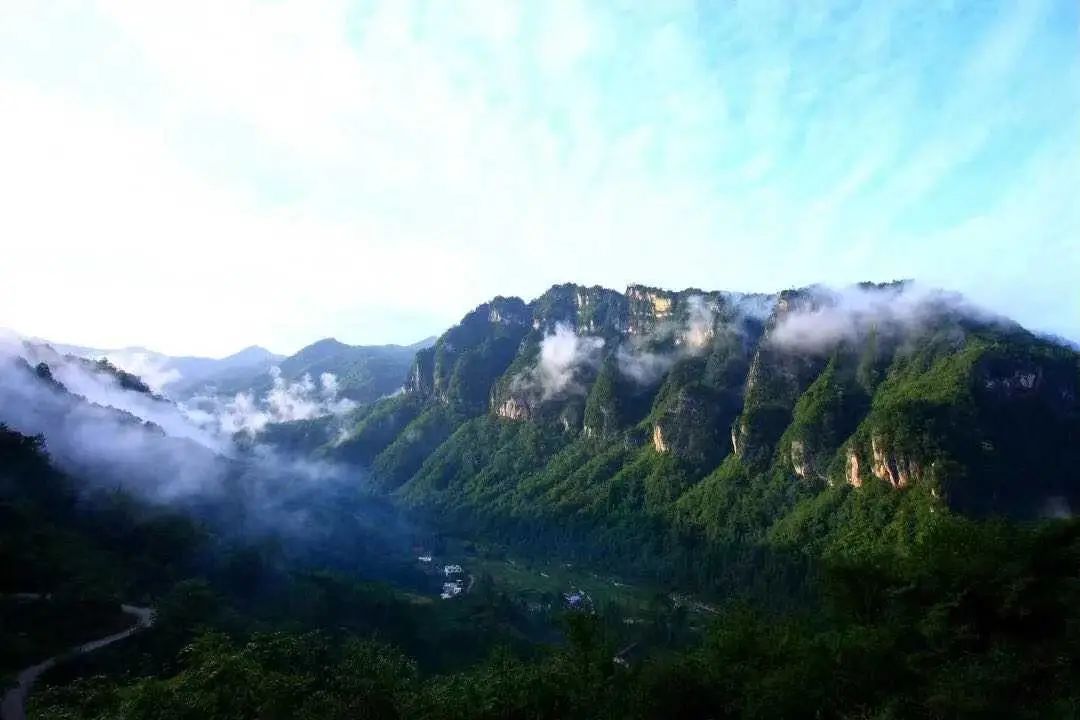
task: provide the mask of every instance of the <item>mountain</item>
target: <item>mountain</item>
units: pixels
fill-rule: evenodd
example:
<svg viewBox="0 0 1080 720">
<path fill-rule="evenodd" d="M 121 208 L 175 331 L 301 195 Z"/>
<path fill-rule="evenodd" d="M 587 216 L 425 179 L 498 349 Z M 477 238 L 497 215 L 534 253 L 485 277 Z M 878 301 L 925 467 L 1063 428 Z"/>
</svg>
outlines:
<svg viewBox="0 0 1080 720">
<path fill-rule="evenodd" d="M 63 470 L 93 479 L 98 486 L 126 487 L 153 499 L 176 497 L 177 493 L 205 489 L 216 491 L 226 469 L 219 453 L 224 448 L 223 441 L 190 421 L 177 405 L 155 392 L 138 377 L 117 367 L 105 359 L 95 360 L 61 354 L 49 345 L 20 341 L 16 343 L 0 343 L 0 423 L 27 436 L 41 436 L 50 456 Z"/>
<path fill-rule="evenodd" d="M 184 395 L 191 389 L 200 387 L 220 377 L 237 374 L 242 376 L 266 371 L 283 357 L 258 346 L 251 346 L 223 358 L 212 358 L 192 356 L 171 356 L 141 347 L 128 347 L 116 349 L 103 349 L 57 343 L 40 340 L 36 342 L 50 345 L 60 353 L 97 360 L 104 358 L 114 365 L 141 377 L 156 390 L 165 390 L 171 394 Z"/>
<path fill-rule="evenodd" d="M 718 587 L 743 565 L 760 569 L 760 555 L 901 541 L 934 522 L 935 512 L 1032 518 L 1070 514 L 1080 503 L 1080 356 L 1075 350 L 972 307 L 959 297 L 900 282 L 834 291 L 820 286 L 760 295 L 630 286 L 624 293 L 598 287 L 558 285 L 531 302 L 501 296 L 476 308 L 414 359 L 403 395 L 379 401 L 363 412 L 344 440 L 325 449 L 333 456 L 370 466 L 379 485 L 405 502 L 432 511 L 452 530 L 480 533 L 562 553 L 616 559 L 629 567 Z"/>
<path fill-rule="evenodd" d="M 345 439 L 321 442 L 320 457 L 298 457 L 260 446 L 248 452 L 234 434 L 184 437 L 182 409 L 135 375 L 106 361 L 72 357 L 35 343 L 0 344 L 0 673 L 7 677 L 69 647 L 116 631 L 123 599 L 155 608 L 154 628 L 109 649 L 65 658 L 33 689 L 32 711 L 47 717 L 189 718 L 214 710 L 220 717 L 552 718 L 1073 717 L 1079 698 L 1080 522 L 1067 519 L 1077 495 L 1080 358 L 1075 350 L 969 306 L 961 299 L 898 282 L 833 291 L 815 287 L 769 295 L 559 286 L 533 301 L 496 297 L 413 356 L 403 392 L 358 409 Z M 328 461 L 336 458 L 367 466 L 384 493 L 428 515 L 444 532 L 416 526 L 367 490 L 364 473 Z M 308 377 L 350 350 L 331 339 L 307 348 L 286 371 Z M 444 593 L 454 562 L 462 562 L 459 594 Z M 199 441 L 226 443 L 232 458 L 219 457 Z M 310 428 L 291 446 L 305 451 L 319 433 Z M 279 370 L 274 397 L 293 391 Z"/>
<path fill-rule="evenodd" d="M 260 399 L 273 388 L 276 378 L 288 383 L 302 382 L 306 376 L 317 384 L 325 373 L 334 375 L 334 395 L 364 405 L 400 390 L 416 351 L 431 346 L 437 338 L 431 337 L 407 346 L 391 345 L 361 346 L 346 345 L 331 337 L 318 341 L 289 356 L 275 354 L 259 346 L 251 346 L 220 359 L 189 356 L 170 356 L 140 347 L 105 349 L 36 341 L 40 344 L 49 344 L 60 353 L 96 360 L 104 358 L 114 366 L 139 377 L 152 388 L 178 400 L 187 400 L 201 395 L 231 396 L 245 391 Z"/>
<path fill-rule="evenodd" d="M 360 404 L 366 404 L 401 390 L 416 351 L 431 344 L 433 340 L 425 340 L 411 346 L 388 345 L 374 346 L 356 346 L 344 344 L 333 338 L 325 338 L 305 347 L 292 356 L 275 358 L 273 364 L 279 371 L 270 372 L 270 366 L 251 366 L 220 372 L 202 379 L 197 384 L 185 383 L 177 387 L 179 394 L 188 396 L 209 390 L 220 395 L 232 395 L 238 392 L 250 392 L 259 397 L 270 391 L 278 378 L 288 383 L 300 382 L 306 377 L 318 384 L 326 373 L 334 376 L 333 384 L 336 395 Z"/>
</svg>

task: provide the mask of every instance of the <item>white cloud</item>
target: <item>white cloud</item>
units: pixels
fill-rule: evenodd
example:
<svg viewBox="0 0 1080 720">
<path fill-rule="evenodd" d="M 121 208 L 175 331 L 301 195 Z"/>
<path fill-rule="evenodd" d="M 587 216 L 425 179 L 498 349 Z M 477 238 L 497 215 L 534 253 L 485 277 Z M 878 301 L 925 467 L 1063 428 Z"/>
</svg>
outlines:
<svg viewBox="0 0 1080 720">
<path fill-rule="evenodd" d="M 279 367 L 272 367 L 269 372 L 273 383 L 261 398 L 249 391 L 240 392 L 230 397 L 199 395 L 179 406 L 192 422 L 228 437 L 241 432 L 258 436 L 268 424 L 307 420 L 321 417 L 344 415 L 358 407 L 355 402 L 339 395 L 339 379 L 331 372 L 322 373 L 318 384 L 306 373 L 293 381 L 286 380 Z"/>
<path fill-rule="evenodd" d="M 144 351 L 127 349 L 110 351 L 104 355 L 105 359 L 117 367 L 136 375 L 155 392 L 160 393 L 166 385 L 175 382 L 181 378 L 181 372 L 174 367 L 168 367 L 166 357 Z"/>
<path fill-rule="evenodd" d="M 717 307 L 715 302 L 700 295 L 691 295 L 686 300 L 686 318 L 680 324 L 663 323 L 648 336 L 638 337 L 617 349 L 615 356 L 619 372 L 642 385 L 652 385 L 659 381 L 680 358 L 698 355 L 707 350 L 716 333 Z M 736 325 L 747 317 L 759 317 L 760 313 L 768 314 L 769 301 L 762 298 L 733 295 L 727 299 L 734 303 Z M 672 352 L 656 352 L 645 348 L 656 342 L 664 342 L 673 340 L 676 347 Z"/>
<path fill-rule="evenodd" d="M 851 287 L 835 290 L 822 287 L 814 288 L 794 306 L 779 314 L 779 320 L 768 336 L 768 342 L 785 349 L 809 352 L 825 352 L 844 342 L 858 340 L 873 331 L 880 336 L 898 338 L 920 332 L 937 316 L 944 312 L 958 313 L 984 321 L 993 320 L 992 316 L 958 296 L 916 284 L 906 283 L 882 288 Z"/>
<path fill-rule="evenodd" d="M 677 359 L 674 354 L 666 354 L 634 349 L 622 344 L 616 351 L 616 361 L 620 372 L 640 384 L 648 386 L 656 383 L 664 376 Z"/>
<path fill-rule="evenodd" d="M 590 336 L 580 336 L 571 328 L 558 322 L 553 333 L 547 335 L 542 339 L 536 366 L 514 379 L 517 390 L 538 390 L 542 400 L 546 400 L 584 393 L 584 388 L 577 380 L 577 374 L 581 369 L 598 367 L 605 342 L 602 338 Z"/>
</svg>

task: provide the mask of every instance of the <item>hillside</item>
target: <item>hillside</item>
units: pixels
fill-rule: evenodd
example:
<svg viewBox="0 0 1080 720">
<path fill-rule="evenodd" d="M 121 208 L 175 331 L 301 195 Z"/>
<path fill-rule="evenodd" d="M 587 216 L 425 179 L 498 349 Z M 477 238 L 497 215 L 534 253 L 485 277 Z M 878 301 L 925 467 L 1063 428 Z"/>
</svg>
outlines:
<svg viewBox="0 0 1080 720">
<path fill-rule="evenodd" d="M 192 356 L 170 356 L 140 347 L 132 347 L 110 350 L 51 343 L 57 352 L 97 361 L 103 359 L 118 368 L 140 378 L 151 388 L 176 400 L 185 401 L 202 395 L 231 396 L 237 393 L 250 393 L 260 398 L 273 388 L 275 377 L 294 384 L 307 376 L 317 383 L 325 372 L 335 376 L 336 396 L 364 405 L 400 389 L 416 351 L 432 345 L 436 338 L 428 338 L 411 345 L 349 345 L 332 338 L 325 338 L 309 345 L 290 356 L 275 354 L 259 346 L 251 346 L 224 358 L 211 358 Z"/>
<path fill-rule="evenodd" d="M 258 346 L 250 346 L 223 358 L 214 358 L 194 356 L 171 356 L 141 347 L 129 347 L 114 349 L 104 349 L 58 343 L 49 343 L 43 340 L 38 342 L 48 344 L 60 353 L 95 360 L 103 359 L 126 371 L 139 376 L 157 390 L 181 397 L 220 377 L 243 376 L 264 372 L 274 363 L 283 357 Z"/>
<path fill-rule="evenodd" d="M 435 511 L 449 529 L 526 542 L 535 550 L 599 558 L 719 590 L 753 575 L 762 553 L 782 555 L 884 542 L 906 542 L 932 524 L 937 512 L 1034 518 L 1068 514 L 1080 501 L 1080 356 L 1074 351 L 972 307 L 959 298 L 900 282 L 833 291 L 818 287 L 761 295 L 630 287 L 625 294 L 597 287 L 556 286 L 532 302 L 502 296 L 480 306 L 414 358 L 404 394 L 374 403 L 330 454 L 371 468 L 380 487 L 418 508 Z"/>
<path fill-rule="evenodd" d="M 336 377 L 336 391 L 339 396 L 360 404 L 366 404 L 393 393 L 401 388 L 418 345 L 353 346 L 342 343 L 332 338 L 326 338 L 305 347 L 291 356 L 275 358 L 273 363 L 229 369 L 199 379 L 197 383 L 180 383 L 175 389 L 180 398 L 207 392 L 219 395 L 232 395 L 238 392 L 250 392 L 260 397 L 272 388 L 276 376 L 288 382 L 300 381 L 306 376 L 317 382 L 326 372 Z M 271 372 L 271 366 L 278 368 L 281 373 Z"/>
</svg>

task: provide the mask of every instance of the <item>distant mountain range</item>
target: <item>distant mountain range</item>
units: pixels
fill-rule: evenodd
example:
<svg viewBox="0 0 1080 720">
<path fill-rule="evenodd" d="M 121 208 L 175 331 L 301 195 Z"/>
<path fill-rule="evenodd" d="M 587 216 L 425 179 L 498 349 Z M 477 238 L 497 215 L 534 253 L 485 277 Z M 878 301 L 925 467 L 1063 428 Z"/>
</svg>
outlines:
<svg viewBox="0 0 1080 720">
<path fill-rule="evenodd" d="M 434 343 L 436 338 L 431 337 L 410 345 L 351 346 L 330 338 L 318 341 L 289 356 L 279 355 L 259 346 L 251 346 L 223 358 L 211 358 L 192 356 L 171 356 L 141 347 L 106 349 L 37 341 L 51 345 L 58 353 L 93 359 L 105 358 L 113 365 L 140 377 L 152 388 L 178 400 L 184 400 L 200 394 L 230 395 L 240 392 L 250 392 L 258 396 L 271 389 L 275 375 L 290 383 L 309 375 L 317 382 L 322 373 L 332 373 L 336 378 L 338 391 L 341 396 L 360 403 L 367 403 L 401 388 L 415 352 Z M 279 368 L 281 374 L 270 375 L 273 367 Z"/>
<path fill-rule="evenodd" d="M 402 388 L 416 351 L 434 343 L 435 338 L 428 338 L 412 345 L 352 346 L 329 337 L 307 346 L 291 356 L 276 359 L 261 367 L 229 368 L 194 382 L 185 382 L 177 385 L 177 393 L 190 395 L 212 388 L 217 394 L 230 394 L 242 391 L 250 391 L 260 396 L 272 387 L 274 378 L 266 371 L 270 365 L 278 367 L 282 379 L 293 382 L 307 376 L 317 382 L 323 374 L 329 373 L 336 377 L 336 386 L 340 396 L 362 404 L 370 403 Z"/>
<path fill-rule="evenodd" d="M 141 347 L 106 349 L 58 343 L 38 339 L 43 343 L 49 344 L 60 353 L 93 359 L 107 358 L 111 363 L 141 377 L 153 387 L 160 390 L 179 391 L 183 388 L 194 388 L 205 382 L 213 382 L 215 378 L 232 373 L 246 374 L 257 371 L 264 371 L 284 357 L 259 346 L 251 346 L 223 358 L 212 358 L 193 356 L 171 356 Z"/>
</svg>

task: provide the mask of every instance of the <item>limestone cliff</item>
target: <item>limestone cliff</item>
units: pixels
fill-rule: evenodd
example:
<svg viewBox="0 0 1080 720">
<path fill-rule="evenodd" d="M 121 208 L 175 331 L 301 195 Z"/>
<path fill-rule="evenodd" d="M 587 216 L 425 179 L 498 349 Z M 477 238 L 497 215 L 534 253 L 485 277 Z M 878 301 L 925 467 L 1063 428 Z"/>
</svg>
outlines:
<svg viewBox="0 0 1080 720">
<path fill-rule="evenodd" d="M 843 296 L 816 286 L 761 296 L 698 290 L 673 291 L 632 284 L 625 292 L 565 283 L 529 302 L 501 297 L 480 306 L 416 357 L 406 381 L 406 395 L 419 405 L 411 424 L 423 422 L 439 431 L 424 435 L 420 427 L 404 427 L 399 435 L 441 438 L 472 418 L 540 426 L 555 445 L 588 438 L 588 447 L 610 453 L 602 471 L 613 475 L 636 447 L 663 468 L 649 483 L 650 492 L 678 493 L 720 469 L 748 484 L 788 478 L 791 498 L 817 492 L 832 482 L 859 488 L 873 481 L 901 491 L 932 481 L 953 506 L 975 513 L 1009 509 L 1035 514 L 1043 507 L 1080 506 L 1080 373 L 1076 353 L 1007 324 L 967 315 L 947 305 L 927 306 L 916 323 L 888 315 L 904 284 L 859 286 L 865 304 L 842 310 Z M 677 473 L 681 484 L 666 485 L 663 474 Z M 570 463 L 555 474 L 586 471 Z M 603 486 L 608 475 L 585 484 Z M 432 417 L 433 403 L 446 409 Z"/>
<path fill-rule="evenodd" d="M 922 464 L 914 459 L 889 448 L 883 439 L 875 436 L 871 442 L 872 455 L 873 459 L 871 470 L 875 477 L 888 483 L 893 487 L 899 489 L 905 488 L 919 479 L 922 474 Z"/>
</svg>

